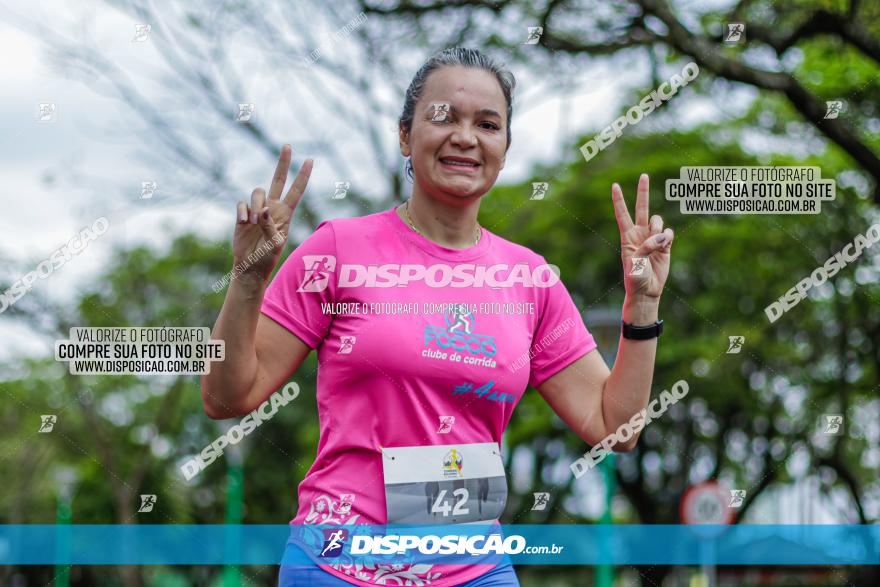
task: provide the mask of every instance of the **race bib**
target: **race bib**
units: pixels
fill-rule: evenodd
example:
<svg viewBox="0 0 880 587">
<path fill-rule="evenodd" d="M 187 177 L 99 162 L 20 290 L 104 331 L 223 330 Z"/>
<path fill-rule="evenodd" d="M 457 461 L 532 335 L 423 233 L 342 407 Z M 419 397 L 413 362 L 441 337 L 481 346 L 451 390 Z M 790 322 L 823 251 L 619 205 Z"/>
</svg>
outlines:
<svg viewBox="0 0 880 587">
<path fill-rule="evenodd" d="M 383 448 L 383 470 L 388 524 L 454 524 L 497 520 L 504 510 L 507 494 L 506 478 L 499 446 L 495 443 L 468 444 Z"/>
</svg>

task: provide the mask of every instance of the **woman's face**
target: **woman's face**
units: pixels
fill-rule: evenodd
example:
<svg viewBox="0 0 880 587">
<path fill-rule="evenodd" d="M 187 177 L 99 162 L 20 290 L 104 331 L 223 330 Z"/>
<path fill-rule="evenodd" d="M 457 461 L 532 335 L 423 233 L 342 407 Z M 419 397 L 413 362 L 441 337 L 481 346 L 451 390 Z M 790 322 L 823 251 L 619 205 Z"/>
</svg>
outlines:
<svg viewBox="0 0 880 587">
<path fill-rule="evenodd" d="M 457 66 L 447 66 L 434 71 L 427 78 L 422 95 L 416 104 L 411 132 L 408 137 L 404 129 L 400 130 L 401 154 L 411 156 L 414 175 L 418 187 L 430 195 L 452 205 L 472 202 L 490 190 L 503 166 L 507 143 L 507 105 L 499 83 L 494 75 L 484 70 Z"/>
</svg>

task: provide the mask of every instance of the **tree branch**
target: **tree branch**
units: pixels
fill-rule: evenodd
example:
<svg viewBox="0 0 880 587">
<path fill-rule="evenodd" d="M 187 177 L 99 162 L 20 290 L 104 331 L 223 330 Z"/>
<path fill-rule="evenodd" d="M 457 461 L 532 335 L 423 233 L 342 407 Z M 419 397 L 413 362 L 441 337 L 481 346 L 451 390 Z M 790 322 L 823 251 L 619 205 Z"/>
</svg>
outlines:
<svg viewBox="0 0 880 587">
<path fill-rule="evenodd" d="M 861 524 L 871 524 L 865 513 L 859 493 L 859 483 L 855 476 L 837 455 L 818 457 L 816 463 L 820 466 L 824 465 L 833 469 L 849 490 L 852 496 L 856 506 L 856 510 Z"/>
<path fill-rule="evenodd" d="M 748 28 L 748 35 L 760 40 L 771 46 L 778 54 L 782 54 L 800 41 L 824 34 L 834 34 L 855 47 L 868 57 L 880 63 L 880 42 L 871 36 L 869 32 L 849 17 L 822 9 L 815 12 L 793 31 L 786 35 L 774 33 L 774 29 L 757 24 L 749 23 Z"/>
<path fill-rule="evenodd" d="M 363 12 L 385 16 L 400 15 L 420 16 L 428 13 L 440 11 L 448 8 L 453 9 L 467 7 L 486 8 L 499 13 L 510 3 L 491 0 L 442 0 L 429 4 L 424 4 L 416 5 L 409 2 L 401 2 L 395 6 L 385 7 L 374 6 L 363 2 L 361 6 Z"/>
<path fill-rule="evenodd" d="M 825 104 L 800 85 L 794 77 L 787 73 L 770 72 L 751 67 L 722 54 L 718 43 L 693 34 L 675 17 L 665 0 L 638 0 L 644 10 L 659 18 L 669 29 L 667 40 L 677 50 L 693 57 L 698 63 L 724 78 L 749 84 L 757 87 L 782 93 L 802 115 L 831 140 L 836 143 L 867 171 L 875 180 L 874 201 L 880 205 L 880 159 L 852 133 L 850 129 L 839 119 L 825 119 Z"/>
</svg>

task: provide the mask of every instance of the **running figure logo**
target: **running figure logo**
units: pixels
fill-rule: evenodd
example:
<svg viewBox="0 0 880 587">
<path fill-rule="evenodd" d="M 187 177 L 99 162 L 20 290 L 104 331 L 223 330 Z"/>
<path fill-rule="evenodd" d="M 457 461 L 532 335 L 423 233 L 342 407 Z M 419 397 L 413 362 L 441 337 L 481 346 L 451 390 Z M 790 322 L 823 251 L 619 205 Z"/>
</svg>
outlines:
<svg viewBox="0 0 880 587">
<path fill-rule="evenodd" d="M 255 103 L 238 103 L 238 111 L 236 114 L 236 122 L 249 122 L 254 115 L 255 107 Z"/>
<path fill-rule="evenodd" d="M 57 420 L 57 416 L 53 415 L 41 415 L 41 424 L 38 433 L 48 433 L 52 431 Z"/>
<path fill-rule="evenodd" d="M 140 197 L 142 199 L 148 199 L 152 198 L 155 193 L 157 189 L 157 182 L 153 181 L 146 181 L 142 183 L 142 189 Z"/>
<path fill-rule="evenodd" d="M 528 31 L 528 35 L 527 40 L 522 44 L 537 44 L 542 36 L 543 31 L 543 27 L 527 27 Z"/>
<path fill-rule="evenodd" d="M 834 435 L 838 435 L 842 433 L 843 423 L 843 416 L 838 414 L 827 414 L 823 416 L 825 420 L 824 434 Z"/>
<path fill-rule="evenodd" d="M 730 496 L 729 507 L 734 508 L 738 508 L 742 506 L 746 495 L 746 490 L 734 489 L 730 489 Z"/>
<path fill-rule="evenodd" d="M 727 23 L 727 33 L 724 40 L 725 43 L 734 44 L 742 42 L 745 31 L 745 23 Z"/>
<path fill-rule="evenodd" d="M 545 510 L 549 502 L 549 493 L 545 492 L 534 492 L 534 504 L 531 510 L 534 511 L 541 511 Z"/>
<path fill-rule="evenodd" d="M 636 276 L 640 276 L 644 271 L 646 267 L 648 259 L 647 258 L 633 257 L 632 260 L 632 265 L 630 275 Z"/>
<path fill-rule="evenodd" d="M 354 345 L 356 341 L 356 336 L 340 336 L 340 347 L 337 354 L 351 354 Z"/>
<path fill-rule="evenodd" d="M 444 434 L 449 433 L 452 429 L 455 420 L 455 416 L 440 416 L 440 426 L 438 429 L 437 433 Z"/>
<path fill-rule="evenodd" d="M 532 187 L 533 191 L 530 200 L 543 200 L 546 194 L 549 187 L 549 182 L 533 182 Z"/>
<path fill-rule="evenodd" d="M 826 119 L 837 119 L 839 114 L 843 111 L 843 101 L 836 100 L 834 101 L 826 101 L 826 105 L 827 111 L 823 118 Z"/>
<path fill-rule="evenodd" d="M 151 31 L 151 25 L 147 24 L 135 24 L 135 36 L 131 42 L 145 42 L 148 38 Z"/>
<path fill-rule="evenodd" d="M 457 329 L 462 329 L 465 334 L 471 334 L 474 321 L 474 313 L 469 311 L 466 304 L 461 303 L 451 305 L 446 312 L 444 317 L 447 324 L 447 331 L 451 333 Z"/>
<path fill-rule="evenodd" d="M 138 510 L 138 513 L 148 513 L 152 511 L 157 499 L 157 496 L 153 494 L 144 494 L 140 496 L 141 500 L 141 504 Z"/>
<path fill-rule="evenodd" d="M 39 103 L 38 122 L 55 122 L 56 118 L 56 103 Z"/>
<path fill-rule="evenodd" d="M 339 495 L 339 503 L 336 509 L 336 513 L 340 514 L 342 516 L 346 516 L 350 514 L 351 509 L 353 502 L 355 498 L 354 494 L 344 493 Z"/>
<path fill-rule="evenodd" d="M 334 181 L 335 191 L 332 199 L 344 199 L 350 186 L 350 182 L 346 181 Z"/>
<path fill-rule="evenodd" d="M 431 121 L 443 122 L 447 120 L 450 110 L 450 103 L 433 103 L 432 106 L 432 117 Z"/>
<path fill-rule="evenodd" d="M 729 347 L 726 354 L 737 354 L 741 351 L 745 338 L 744 336 L 729 336 Z"/>
<path fill-rule="evenodd" d="M 302 259 L 306 269 L 306 273 L 302 283 L 296 291 L 300 293 L 305 292 L 320 292 L 326 289 L 329 282 L 329 274 L 335 271 L 336 264 L 336 260 L 335 256 L 329 255 L 304 255 Z"/>
<path fill-rule="evenodd" d="M 324 529 L 325 540 L 323 547 L 319 557 L 332 558 L 338 557 L 342 553 L 345 542 L 348 538 L 348 530 L 344 529 L 334 530 Z"/>
</svg>

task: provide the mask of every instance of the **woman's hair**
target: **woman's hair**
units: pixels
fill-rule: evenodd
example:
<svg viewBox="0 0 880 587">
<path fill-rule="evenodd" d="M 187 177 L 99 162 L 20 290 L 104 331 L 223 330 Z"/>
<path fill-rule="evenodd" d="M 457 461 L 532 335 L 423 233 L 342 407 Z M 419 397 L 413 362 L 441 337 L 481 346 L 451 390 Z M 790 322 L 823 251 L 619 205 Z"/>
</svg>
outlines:
<svg viewBox="0 0 880 587">
<path fill-rule="evenodd" d="M 442 50 L 427 60 L 415 74 L 407 90 L 402 113 L 398 123 L 404 125 L 406 132 L 411 133 L 416 103 L 422 94 L 429 74 L 438 69 L 448 66 L 459 66 L 482 69 L 494 75 L 499 83 L 507 104 L 507 122 L 506 129 L 508 150 L 511 143 L 512 96 L 516 81 L 513 74 L 502 65 L 476 49 L 456 47 Z M 412 181 L 413 173 L 411 157 L 406 161 L 406 174 Z"/>
</svg>

